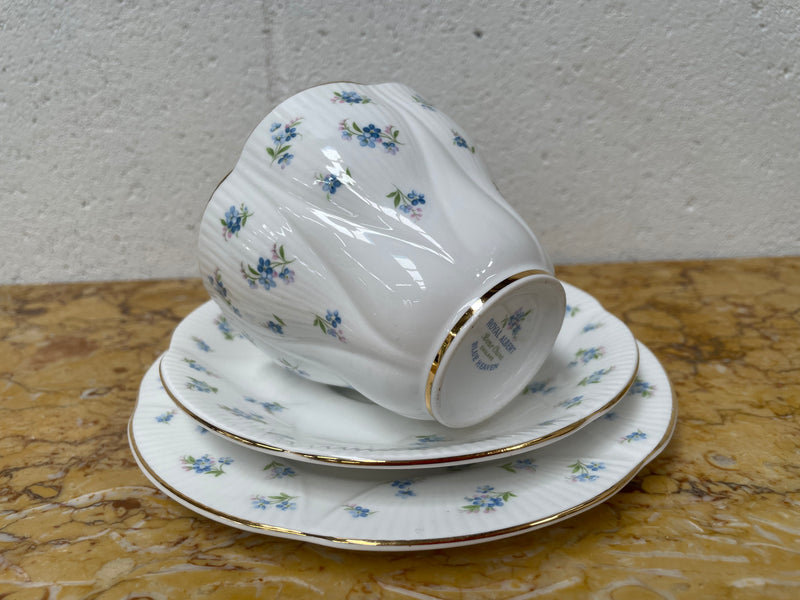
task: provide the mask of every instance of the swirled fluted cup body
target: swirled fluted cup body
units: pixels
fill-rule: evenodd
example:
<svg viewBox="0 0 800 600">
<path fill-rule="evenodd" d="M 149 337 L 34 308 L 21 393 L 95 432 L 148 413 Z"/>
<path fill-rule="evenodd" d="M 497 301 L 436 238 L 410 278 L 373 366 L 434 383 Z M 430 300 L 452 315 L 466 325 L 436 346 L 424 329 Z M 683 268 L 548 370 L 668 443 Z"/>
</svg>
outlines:
<svg viewBox="0 0 800 600">
<path fill-rule="evenodd" d="M 225 319 L 274 360 L 302 376 L 327 384 L 349 386 L 381 406 L 410 418 L 434 419 L 450 427 L 470 426 L 488 418 L 515 397 L 532 377 L 551 350 L 564 316 L 564 293 L 548 257 L 530 229 L 499 194 L 469 138 L 452 120 L 404 85 L 332 83 L 305 90 L 278 105 L 252 132 L 234 169 L 215 190 L 203 215 L 199 236 L 199 267 L 208 291 L 221 308 Z"/>
</svg>

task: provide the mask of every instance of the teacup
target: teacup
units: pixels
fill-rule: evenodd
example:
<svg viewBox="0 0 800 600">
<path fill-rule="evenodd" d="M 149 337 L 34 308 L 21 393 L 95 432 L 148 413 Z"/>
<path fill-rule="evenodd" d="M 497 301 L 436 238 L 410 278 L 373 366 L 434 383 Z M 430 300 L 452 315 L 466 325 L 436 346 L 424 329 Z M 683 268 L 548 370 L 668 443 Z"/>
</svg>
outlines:
<svg viewBox="0 0 800 600">
<path fill-rule="evenodd" d="M 385 408 L 411 418 L 435 420 L 449 427 L 466 427 L 485 420 L 512 400 L 532 378 L 551 350 L 563 320 L 566 299 L 548 256 L 528 226 L 500 195 L 471 142 L 454 122 L 403 84 L 330 83 L 302 91 L 277 106 L 252 132 L 234 169 L 215 190 L 202 218 L 199 237 L 199 266 L 208 290 L 232 325 L 274 360 L 303 376 L 328 384 L 350 387 Z"/>
</svg>

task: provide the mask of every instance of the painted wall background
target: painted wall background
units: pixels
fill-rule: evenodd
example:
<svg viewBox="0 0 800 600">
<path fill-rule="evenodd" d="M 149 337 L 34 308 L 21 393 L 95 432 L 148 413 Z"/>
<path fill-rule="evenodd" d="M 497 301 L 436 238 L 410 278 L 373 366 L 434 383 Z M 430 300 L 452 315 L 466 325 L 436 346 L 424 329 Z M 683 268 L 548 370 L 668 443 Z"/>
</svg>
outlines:
<svg viewBox="0 0 800 600">
<path fill-rule="evenodd" d="M 476 143 L 502 192 L 536 231 L 556 263 L 800 254 L 800 4 L 792 2 L 614 1 L 553 2 L 309 0 L 221 2 L 14 2 L 0 0 L 0 184 L 2 283 L 196 276 L 194 253 L 196 226 L 209 195 L 235 162 L 247 135 L 277 102 L 303 88 L 326 81 L 405 82 L 454 118 Z"/>
</svg>

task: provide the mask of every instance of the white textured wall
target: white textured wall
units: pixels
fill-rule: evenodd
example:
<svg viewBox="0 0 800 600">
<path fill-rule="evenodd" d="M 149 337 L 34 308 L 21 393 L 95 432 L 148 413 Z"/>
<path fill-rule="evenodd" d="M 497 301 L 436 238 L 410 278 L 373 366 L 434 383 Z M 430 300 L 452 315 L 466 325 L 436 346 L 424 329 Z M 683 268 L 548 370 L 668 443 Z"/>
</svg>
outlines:
<svg viewBox="0 0 800 600">
<path fill-rule="evenodd" d="M 210 193 L 234 163 L 247 135 L 277 101 L 308 86 L 334 80 L 406 82 L 450 115 L 474 138 L 501 190 L 537 232 L 557 263 L 698 257 L 800 254 L 800 2 L 686 0 L 641 2 L 600 0 L 580 2 L 405 1 L 165 2 L 0 2 L 0 206 L 2 219 L 0 283 L 191 276 L 196 274 L 193 252 L 197 222 Z"/>
</svg>

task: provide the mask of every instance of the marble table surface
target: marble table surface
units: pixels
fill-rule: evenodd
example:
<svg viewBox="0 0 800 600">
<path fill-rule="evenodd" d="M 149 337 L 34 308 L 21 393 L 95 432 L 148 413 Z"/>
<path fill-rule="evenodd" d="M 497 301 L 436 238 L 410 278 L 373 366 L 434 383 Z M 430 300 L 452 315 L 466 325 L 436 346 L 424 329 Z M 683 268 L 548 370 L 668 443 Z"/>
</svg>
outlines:
<svg viewBox="0 0 800 600">
<path fill-rule="evenodd" d="M 616 600 L 662 598 L 800 598 L 800 257 L 737 260 L 579 265 L 558 268 L 558 276 L 594 295 L 658 356 L 672 381 L 679 406 L 677 430 L 668 448 L 610 500 L 578 516 L 537 531 L 480 545 L 433 551 L 369 553 L 330 548 L 242 532 L 194 514 L 156 490 L 138 469 L 127 444 L 126 429 L 143 373 L 165 348 L 176 323 L 208 298 L 198 280 L 64 284 L 0 287 L 0 599 L 234 598 L 463 599 L 610 598 Z"/>
</svg>

